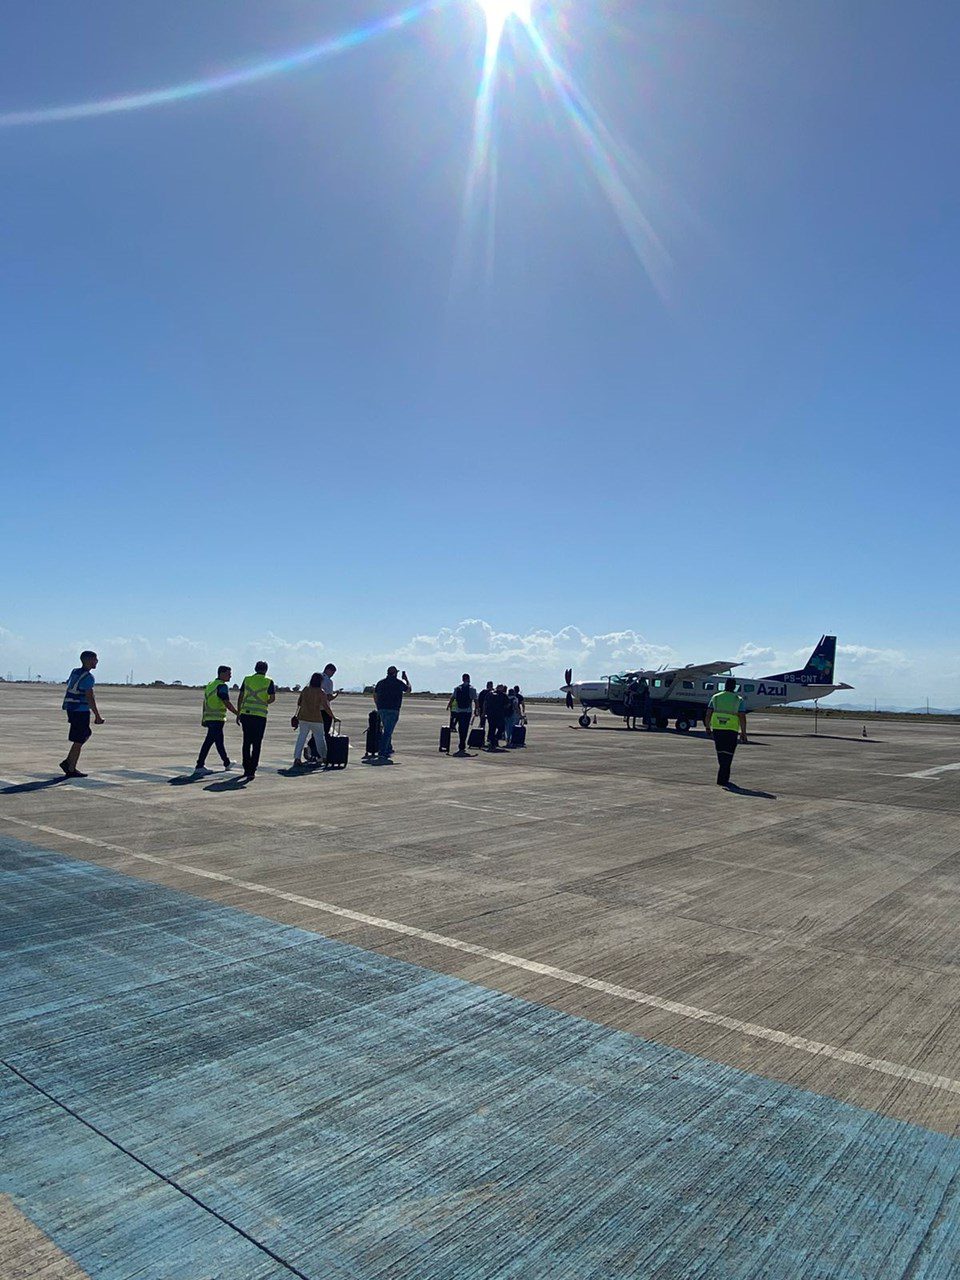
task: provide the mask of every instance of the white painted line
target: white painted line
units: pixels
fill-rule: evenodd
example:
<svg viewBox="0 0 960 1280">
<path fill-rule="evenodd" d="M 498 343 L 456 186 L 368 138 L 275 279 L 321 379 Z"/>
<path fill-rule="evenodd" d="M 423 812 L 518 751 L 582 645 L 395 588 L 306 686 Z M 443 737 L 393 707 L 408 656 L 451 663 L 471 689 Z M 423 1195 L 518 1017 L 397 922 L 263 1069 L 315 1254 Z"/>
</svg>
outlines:
<svg viewBox="0 0 960 1280">
<path fill-rule="evenodd" d="M 808 880 L 815 880 L 814 874 L 802 873 L 776 868 L 758 866 L 741 862 L 724 860 L 701 855 L 691 854 L 692 860 L 767 874 L 783 875 Z"/>
<path fill-rule="evenodd" d="M 480 812 L 490 816 L 492 812 L 498 815 L 510 816 L 538 821 L 547 821 L 548 819 L 542 816 L 508 811 L 492 804 L 487 806 L 476 806 L 453 800 L 438 800 L 433 803 L 444 806 L 450 805 L 460 808 Z"/>
<path fill-rule="evenodd" d="M 506 810 L 492 804 L 487 806 L 476 806 L 453 800 L 437 800 L 433 803 L 443 806 L 451 805 L 464 809 L 473 810 L 489 815 L 493 813 L 499 815 L 544 822 L 562 823 L 579 827 L 588 825 L 563 816 L 546 816 Z"/>
<path fill-rule="evenodd" d="M 618 999 L 717 1027 L 814 1056 L 834 1060 L 879 1074 L 960 1095 L 960 1080 L 845 1049 L 608 982 L 412 926 L 205 869 L 144 853 L 139 853 L 89 837 L 3 815 L 0 820 L 115 852 L 130 858 L 311 909 L 371 927 L 402 935 L 576 986 L 600 992 Z"/>
<path fill-rule="evenodd" d="M 899 775 L 895 775 L 899 777 L 921 779 L 934 778 L 943 773 L 960 770 L 960 763 L 951 763 L 920 771 Z"/>
</svg>

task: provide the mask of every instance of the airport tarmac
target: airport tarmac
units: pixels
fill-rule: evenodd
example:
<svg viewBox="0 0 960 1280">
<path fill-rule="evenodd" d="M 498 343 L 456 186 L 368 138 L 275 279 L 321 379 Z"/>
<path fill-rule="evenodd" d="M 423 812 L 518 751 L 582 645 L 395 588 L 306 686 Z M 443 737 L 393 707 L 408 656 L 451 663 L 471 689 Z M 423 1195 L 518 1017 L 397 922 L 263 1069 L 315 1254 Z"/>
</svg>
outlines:
<svg viewBox="0 0 960 1280">
<path fill-rule="evenodd" d="M 352 746 L 347 770 L 290 775 L 293 696 L 281 695 L 271 713 L 260 774 L 246 787 L 232 774 L 191 775 L 201 733 L 198 691 L 97 688 L 105 723 L 82 754 L 87 781 L 65 781 L 55 766 L 67 749 L 58 688 L 0 687 L 0 887 L 3 1164 L 0 1174 L 0 1277 L 174 1280 L 353 1277 L 357 1280 L 649 1277 L 664 1280 L 954 1278 L 960 1268 L 960 726 L 837 720 L 756 714 L 733 766 L 739 793 L 716 788 L 714 747 L 703 734 L 628 732 L 609 715 L 585 731 L 563 707 L 531 706 L 526 750 L 460 759 L 437 753 L 442 703 L 407 700 L 389 766 L 361 764 L 368 699 L 345 695 L 338 703 Z M 239 759 L 239 731 L 228 721 L 228 749 Z"/>
</svg>

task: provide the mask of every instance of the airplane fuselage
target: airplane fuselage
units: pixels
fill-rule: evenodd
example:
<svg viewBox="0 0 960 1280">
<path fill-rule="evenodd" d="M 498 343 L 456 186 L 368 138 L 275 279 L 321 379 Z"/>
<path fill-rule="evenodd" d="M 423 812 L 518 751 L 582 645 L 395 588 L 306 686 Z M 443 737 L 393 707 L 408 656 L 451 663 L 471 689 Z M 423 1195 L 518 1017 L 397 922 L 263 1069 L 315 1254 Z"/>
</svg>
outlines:
<svg viewBox="0 0 960 1280">
<path fill-rule="evenodd" d="M 705 717 L 711 698 L 724 688 L 727 678 L 736 679 L 736 691 L 742 696 L 746 713 L 769 707 L 822 698 L 852 686 L 833 682 L 836 652 L 836 635 L 823 635 L 803 668 L 761 677 L 730 676 L 735 663 L 719 661 L 653 671 L 630 672 L 591 682 L 572 683 L 572 673 L 568 670 L 564 687 L 570 707 L 578 700 L 584 710 L 579 722 L 585 726 L 590 724 L 589 710 L 606 710 L 617 716 L 642 718 L 660 728 L 666 727 L 670 719 L 675 719 L 678 730 L 684 731 Z M 633 703 L 628 708 L 627 697 L 632 686 Z"/>
<path fill-rule="evenodd" d="M 665 680 L 651 674 L 648 678 L 651 716 L 659 720 L 685 717 L 691 724 L 703 719 L 712 696 L 724 687 L 724 678 L 686 679 L 679 675 Z M 825 697 L 839 689 L 847 689 L 849 685 L 819 684 L 803 681 L 782 682 L 765 679 L 743 679 L 737 681 L 737 690 L 745 701 L 747 713 L 769 707 Z M 625 700 L 626 684 L 615 677 L 602 681 L 581 683 L 569 686 L 570 691 L 586 710 L 606 710 L 622 718 L 629 713 Z"/>
</svg>

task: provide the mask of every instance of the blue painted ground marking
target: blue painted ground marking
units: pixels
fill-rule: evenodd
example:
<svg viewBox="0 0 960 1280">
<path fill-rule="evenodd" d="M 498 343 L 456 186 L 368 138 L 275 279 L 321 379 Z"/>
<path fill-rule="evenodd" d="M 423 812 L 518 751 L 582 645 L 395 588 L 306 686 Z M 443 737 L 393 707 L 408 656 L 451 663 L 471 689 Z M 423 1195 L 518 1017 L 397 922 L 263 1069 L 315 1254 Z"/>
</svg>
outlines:
<svg viewBox="0 0 960 1280">
<path fill-rule="evenodd" d="M 138 1276 L 170 1280 L 273 1280 L 291 1273 L 226 1224 L 233 1224 L 313 1280 L 521 1280 L 636 1277 L 672 1280 L 955 1279 L 960 1272 L 960 1141 L 700 1059 L 617 1031 L 271 921 L 6 839 L 0 840 L 0 1022 L 5 1060 L 63 1105 L 57 1106 L 7 1069 L 2 1074 L 3 1179 L 21 1209 L 97 1280 Z"/>
</svg>

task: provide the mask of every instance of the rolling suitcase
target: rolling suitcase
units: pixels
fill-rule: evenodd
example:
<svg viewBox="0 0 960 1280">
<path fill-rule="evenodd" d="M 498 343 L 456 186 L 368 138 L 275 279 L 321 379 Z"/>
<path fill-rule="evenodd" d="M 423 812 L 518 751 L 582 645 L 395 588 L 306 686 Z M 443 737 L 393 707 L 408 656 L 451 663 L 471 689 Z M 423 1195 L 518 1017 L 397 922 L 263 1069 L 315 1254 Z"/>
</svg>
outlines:
<svg viewBox="0 0 960 1280">
<path fill-rule="evenodd" d="M 515 748 L 522 748 L 526 746 L 526 725 L 515 725 L 512 736 L 512 746 Z"/>
<path fill-rule="evenodd" d="M 485 740 L 483 730 L 479 728 L 475 728 L 470 730 L 468 738 L 468 747 L 472 749 L 483 749 Z"/>
<path fill-rule="evenodd" d="M 381 736 L 381 723 L 377 711 L 372 711 L 368 718 L 368 727 L 366 731 L 364 759 L 372 758 L 378 754 Z"/>
<path fill-rule="evenodd" d="M 451 727 L 445 726 L 440 729 L 438 752 L 450 754 L 451 740 Z"/>
<path fill-rule="evenodd" d="M 349 737 L 340 733 L 341 723 L 339 719 L 334 719 L 327 745 L 327 753 L 326 768 L 344 768 L 348 765 L 349 745 Z"/>
</svg>

